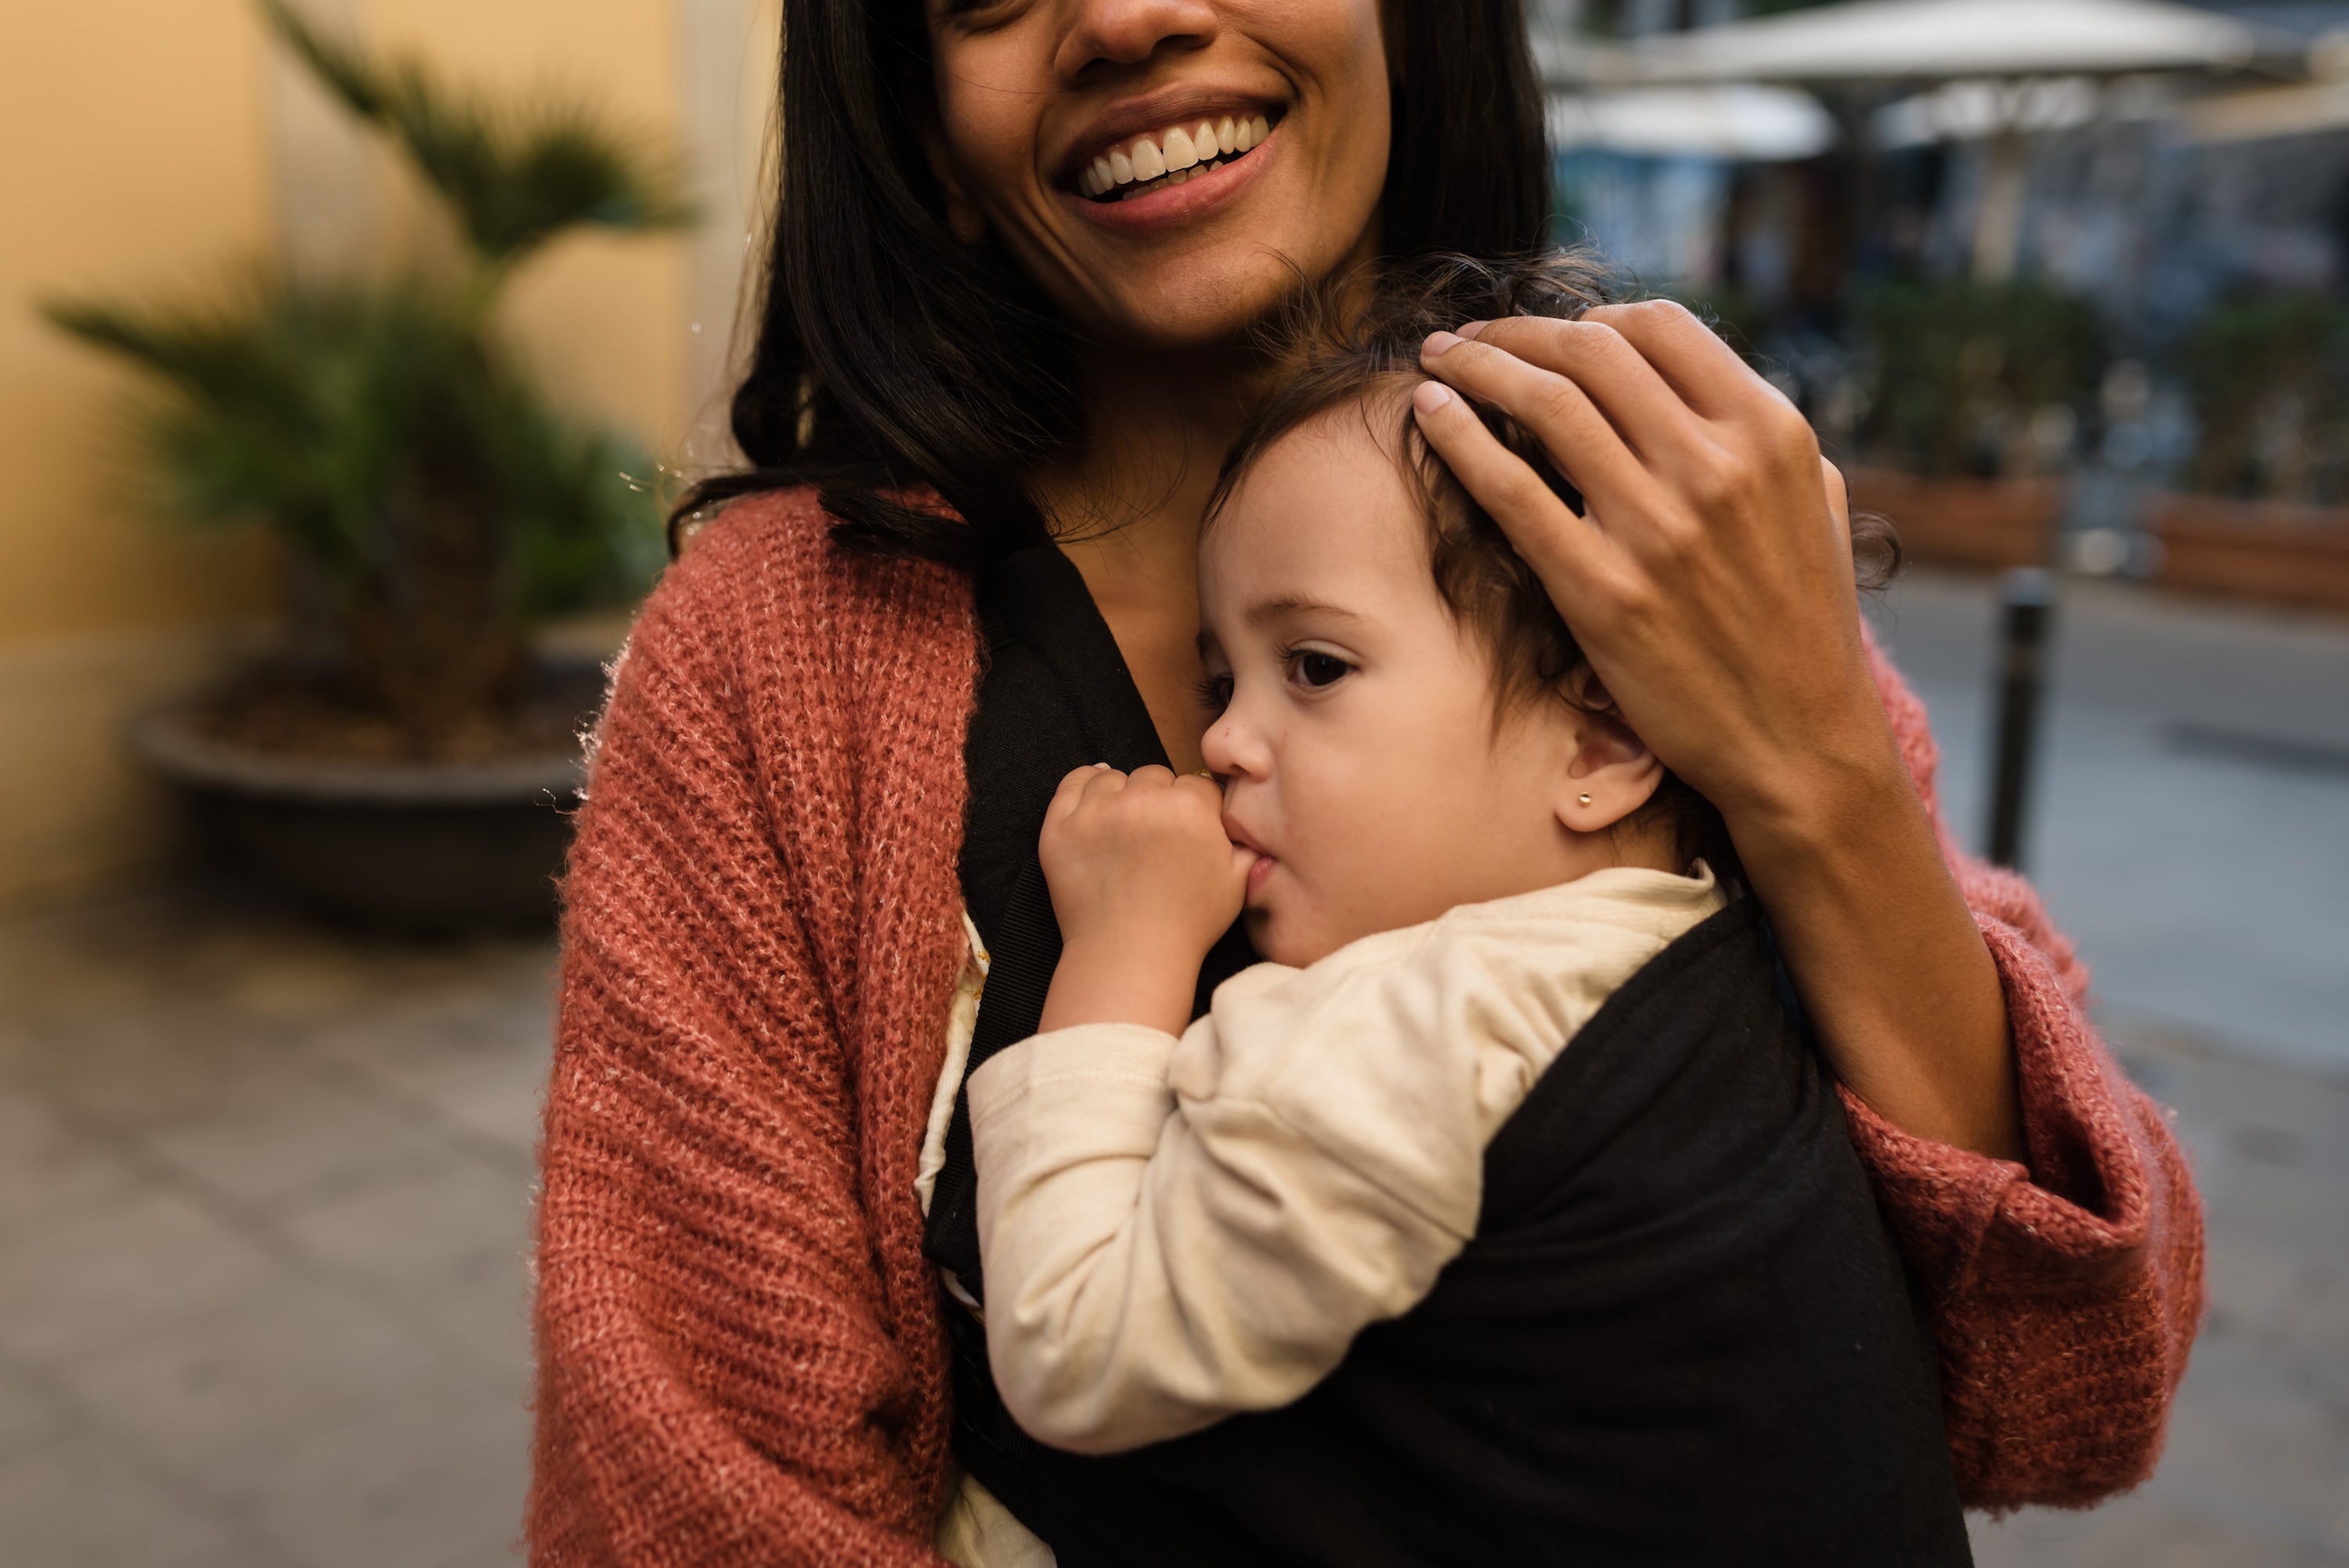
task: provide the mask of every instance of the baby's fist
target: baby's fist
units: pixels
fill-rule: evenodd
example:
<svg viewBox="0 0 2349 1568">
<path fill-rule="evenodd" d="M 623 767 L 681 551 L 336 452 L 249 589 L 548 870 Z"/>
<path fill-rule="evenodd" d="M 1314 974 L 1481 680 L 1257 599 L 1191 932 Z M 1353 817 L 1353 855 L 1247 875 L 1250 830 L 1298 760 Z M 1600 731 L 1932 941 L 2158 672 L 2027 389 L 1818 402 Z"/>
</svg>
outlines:
<svg viewBox="0 0 2349 1568">
<path fill-rule="evenodd" d="M 1127 775 L 1105 767 L 1081 768 L 1064 778 L 1047 812 L 1039 850 L 1065 946 L 1112 945 L 1125 953 L 1195 965 L 1240 912 L 1253 851 L 1232 843 L 1222 830 L 1222 792 L 1212 780 L 1199 776 L 1176 777 L 1165 767 L 1150 766 Z"/>
</svg>

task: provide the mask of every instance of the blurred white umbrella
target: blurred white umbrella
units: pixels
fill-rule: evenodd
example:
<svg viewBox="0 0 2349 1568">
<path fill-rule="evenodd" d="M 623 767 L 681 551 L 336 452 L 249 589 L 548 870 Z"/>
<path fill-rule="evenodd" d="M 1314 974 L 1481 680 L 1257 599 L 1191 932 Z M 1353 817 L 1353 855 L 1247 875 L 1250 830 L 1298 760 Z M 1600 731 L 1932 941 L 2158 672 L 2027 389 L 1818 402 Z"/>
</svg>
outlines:
<svg viewBox="0 0 2349 1568">
<path fill-rule="evenodd" d="M 1837 133 L 1833 119 L 1813 97 L 1795 89 L 1748 84 L 1604 90 L 1554 95 L 1549 103 L 1548 126 L 1552 144 L 1558 149 L 1590 148 L 1643 156 L 1700 155 L 1740 161 L 1766 162 L 1797 160 L 1820 155 L 1834 144 Z"/>
<path fill-rule="evenodd" d="M 1848 0 L 1802 11 L 1638 40 L 1593 67 L 1623 81 L 1654 85 L 1736 81 L 1805 84 L 1931 81 L 1962 77 L 2122 75 L 2155 71 L 2240 68 L 2262 54 L 2263 36 L 2237 19 L 2164 0 Z"/>
<path fill-rule="evenodd" d="M 2095 78 L 2163 72 L 2233 70 L 2293 53 L 2240 20 L 2164 0 L 1849 0 L 1793 13 L 1644 38 L 1620 47 L 1581 51 L 1554 46 L 1542 57 L 1557 78 L 1614 86 L 1687 86 L 1736 82 L 1804 87 L 1847 95 L 1855 89 L 1967 79 Z M 1989 279 L 2010 275 L 2020 243 L 2030 124 L 2021 110 L 2037 99 L 2028 93 L 1992 94 L 1984 102 L 2014 109 L 2013 122 L 1987 126 L 1987 164 L 1974 235 L 1974 272 Z"/>
</svg>

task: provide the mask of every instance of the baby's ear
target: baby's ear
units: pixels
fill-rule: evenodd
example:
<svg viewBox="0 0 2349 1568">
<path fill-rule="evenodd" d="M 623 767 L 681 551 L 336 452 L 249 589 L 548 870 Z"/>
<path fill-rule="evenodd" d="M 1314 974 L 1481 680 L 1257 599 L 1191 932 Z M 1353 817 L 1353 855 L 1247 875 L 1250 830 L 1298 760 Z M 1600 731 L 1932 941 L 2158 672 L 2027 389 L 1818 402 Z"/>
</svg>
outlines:
<svg viewBox="0 0 2349 1568">
<path fill-rule="evenodd" d="M 1578 832 L 1599 832 L 1631 816 L 1650 800 L 1661 784 L 1665 770 L 1660 760 L 1615 713 L 1611 698 L 1586 665 L 1570 676 L 1564 695 L 1571 711 L 1569 724 L 1574 738 L 1574 755 L 1557 790 L 1554 808 L 1560 824 Z"/>
</svg>

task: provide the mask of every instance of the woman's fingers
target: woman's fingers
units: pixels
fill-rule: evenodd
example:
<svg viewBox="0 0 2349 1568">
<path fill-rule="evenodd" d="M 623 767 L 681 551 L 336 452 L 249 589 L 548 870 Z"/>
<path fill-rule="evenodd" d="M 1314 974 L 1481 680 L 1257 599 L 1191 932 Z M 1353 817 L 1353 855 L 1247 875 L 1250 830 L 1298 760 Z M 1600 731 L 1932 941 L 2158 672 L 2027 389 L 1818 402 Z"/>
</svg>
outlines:
<svg viewBox="0 0 2349 1568">
<path fill-rule="evenodd" d="M 1624 441 L 1649 465 L 1677 461 L 1708 443 L 1702 419 L 1683 397 L 1630 340 L 1603 322 L 1522 316 L 1475 324 L 1475 342 L 1572 381 L 1604 416 Z"/>
<path fill-rule="evenodd" d="M 1588 588 L 1602 569 L 1605 541 L 1587 518 L 1577 515 L 1531 465 L 1504 447 L 1464 400 L 1436 381 L 1423 384 L 1413 395 L 1414 422 L 1433 450 L 1472 497 L 1495 521 L 1546 585 L 1560 612 L 1571 622 L 1578 614 Z"/>
<path fill-rule="evenodd" d="M 1424 370 L 1475 400 L 1500 408 L 1537 438 L 1560 471 L 1595 503 L 1634 501 L 1650 485 L 1645 466 L 1581 387 L 1569 378 L 1536 366 L 1498 347 L 1439 334 L 1431 338 L 1422 358 Z M 1464 409 L 1457 412 L 1470 423 L 1477 422 Z"/>
<path fill-rule="evenodd" d="M 1699 417 L 1714 420 L 1732 419 L 1759 399 L 1792 409 L 1784 396 L 1750 367 L 1733 347 L 1685 307 L 1668 300 L 1595 306 L 1581 320 L 1616 331 Z"/>
</svg>

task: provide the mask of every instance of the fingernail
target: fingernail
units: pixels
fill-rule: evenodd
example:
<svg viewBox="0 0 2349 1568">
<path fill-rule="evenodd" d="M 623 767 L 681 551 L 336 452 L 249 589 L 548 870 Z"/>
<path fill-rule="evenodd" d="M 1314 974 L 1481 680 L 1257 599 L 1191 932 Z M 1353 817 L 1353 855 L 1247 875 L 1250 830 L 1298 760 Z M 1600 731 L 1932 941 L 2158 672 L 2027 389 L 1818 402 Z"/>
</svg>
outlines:
<svg viewBox="0 0 2349 1568">
<path fill-rule="evenodd" d="M 1453 393 L 1439 382 L 1429 381 L 1421 384 L 1413 394 L 1414 407 L 1420 414 L 1431 414 L 1452 400 Z"/>
<path fill-rule="evenodd" d="M 1471 321 L 1458 328 L 1458 334 L 1460 337 L 1472 340 L 1478 338 L 1482 331 L 1491 324 L 1488 320 Z"/>
<path fill-rule="evenodd" d="M 1423 356 L 1429 358 L 1438 357 L 1463 340 L 1460 336 L 1449 332 L 1439 331 L 1429 335 L 1423 346 Z"/>
</svg>

